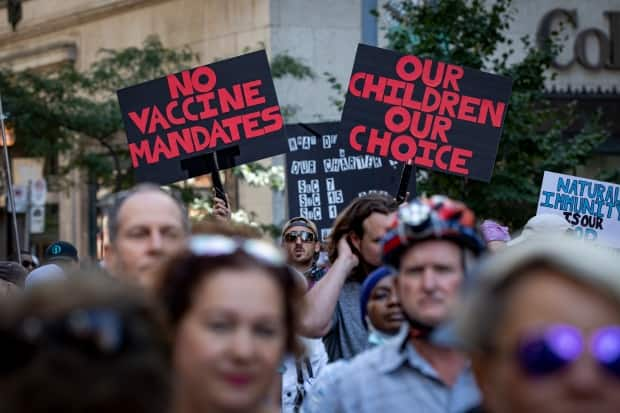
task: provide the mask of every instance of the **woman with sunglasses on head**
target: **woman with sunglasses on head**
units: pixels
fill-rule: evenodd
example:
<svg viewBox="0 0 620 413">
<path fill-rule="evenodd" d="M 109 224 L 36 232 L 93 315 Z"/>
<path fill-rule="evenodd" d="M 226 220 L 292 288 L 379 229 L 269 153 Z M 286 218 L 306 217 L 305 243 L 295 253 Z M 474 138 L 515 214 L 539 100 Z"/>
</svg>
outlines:
<svg viewBox="0 0 620 413">
<path fill-rule="evenodd" d="M 301 290 L 277 249 L 270 244 L 258 240 L 238 239 L 215 235 L 198 235 L 191 238 L 189 249 L 171 261 L 164 270 L 157 291 L 166 308 L 173 327 L 175 382 L 174 413 L 231 412 L 278 412 L 280 408 L 270 401 L 270 393 L 285 353 L 299 353 L 295 334 Z"/>
<path fill-rule="evenodd" d="M 473 367 L 483 395 L 483 405 L 475 412 L 502 413 L 614 413 L 620 411 L 620 279 L 618 271 L 618 256 L 584 243 L 562 239 L 541 237 L 505 249 L 489 258 L 476 275 L 476 282 L 457 316 L 456 330 L 461 338 L 457 341 L 471 353 Z"/>
</svg>

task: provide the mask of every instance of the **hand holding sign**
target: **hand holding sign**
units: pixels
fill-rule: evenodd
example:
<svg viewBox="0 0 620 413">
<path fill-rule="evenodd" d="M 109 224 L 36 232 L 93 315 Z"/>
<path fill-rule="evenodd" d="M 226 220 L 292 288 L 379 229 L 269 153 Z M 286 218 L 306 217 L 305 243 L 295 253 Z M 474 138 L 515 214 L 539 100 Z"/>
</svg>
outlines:
<svg viewBox="0 0 620 413">
<path fill-rule="evenodd" d="M 348 136 L 349 146 L 358 151 L 394 159 L 401 162 L 412 160 L 414 165 L 482 180 L 490 180 L 496 153 L 511 91 L 511 79 L 471 69 L 363 45 L 359 45 L 342 117 L 342 136 Z"/>
</svg>

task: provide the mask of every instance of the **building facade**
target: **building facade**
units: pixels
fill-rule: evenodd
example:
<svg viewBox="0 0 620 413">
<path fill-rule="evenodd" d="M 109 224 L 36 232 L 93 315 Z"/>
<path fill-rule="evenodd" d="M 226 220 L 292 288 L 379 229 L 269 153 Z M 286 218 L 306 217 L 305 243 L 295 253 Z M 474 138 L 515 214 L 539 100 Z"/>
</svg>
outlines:
<svg viewBox="0 0 620 413">
<path fill-rule="evenodd" d="M 294 122 L 334 121 L 340 118 L 339 110 L 330 101 L 330 96 L 339 97 L 326 78 L 333 75 L 340 84 L 346 85 L 351 70 L 357 42 L 384 45 L 381 27 L 386 23 L 371 16 L 371 9 L 381 9 L 386 0 L 22 0 L 22 18 L 14 32 L 7 20 L 6 1 L 0 1 L 0 65 L 9 65 L 16 69 L 49 67 L 70 60 L 80 71 L 87 68 L 97 59 L 100 48 L 117 49 L 141 45 L 147 36 L 157 34 L 167 48 L 190 47 L 199 54 L 201 63 L 238 55 L 249 49 L 265 48 L 270 56 L 285 52 L 311 67 L 316 75 L 313 79 L 282 78 L 275 81 L 280 104 L 295 108 L 295 114 L 287 121 Z M 537 34 L 543 36 L 564 20 L 569 38 L 555 68 L 558 77 L 547 85 L 550 96 L 560 101 L 577 99 L 585 111 L 602 106 L 609 117 L 615 119 L 620 111 L 618 84 L 620 72 L 620 0 L 600 0 L 593 2 L 574 0 L 514 0 L 515 12 L 509 35 L 516 40 L 526 34 L 536 39 Z M 89 249 L 89 193 L 83 177 L 77 170 L 71 178 L 76 184 L 71 190 L 48 195 L 48 209 L 58 216 L 58 223 L 50 222 L 46 234 L 32 239 L 40 248 L 57 238 L 74 242 L 83 256 Z M 261 222 L 279 224 L 286 218 L 285 196 L 263 188 L 258 189 L 239 183 L 234 197 L 241 208 L 255 212 Z M 620 160 L 620 127 L 616 119 L 610 127 L 611 137 L 588 167 L 588 171 L 615 164 Z M 7 250 L 7 235 L 0 236 L 0 250 Z M 280 156 L 264 162 L 284 164 Z M 2 233 L 7 234 L 6 219 Z"/>
</svg>

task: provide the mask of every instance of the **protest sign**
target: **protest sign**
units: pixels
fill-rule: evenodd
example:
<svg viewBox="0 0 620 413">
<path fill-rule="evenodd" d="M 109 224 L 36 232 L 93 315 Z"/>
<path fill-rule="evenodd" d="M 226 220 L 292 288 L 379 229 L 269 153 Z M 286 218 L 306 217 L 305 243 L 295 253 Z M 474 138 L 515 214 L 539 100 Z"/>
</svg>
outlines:
<svg viewBox="0 0 620 413">
<path fill-rule="evenodd" d="M 490 181 L 513 82 L 509 78 L 451 64 L 418 57 L 360 44 L 357 51 L 341 121 L 341 136 L 346 137 L 349 146 L 360 152 L 404 162 L 411 160 L 417 166 L 485 181 Z"/>
<path fill-rule="evenodd" d="M 372 193 L 383 193 L 396 197 L 400 182 L 403 164 L 376 156 L 361 154 L 350 149 L 345 140 L 338 137 L 339 123 L 287 124 L 289 151 L 287 155 L 287 183 L 289 216 L 303 216 L 314 221 L 319 229 L 322 239 L 325 240 L 334 219 L 352 200 L 361 195 Z M 410 198 L 415 196 L 415 177 L 409 183 Z"/>
<path fill-rule="evenodd" d="M 165 184 L 212 172 L 217 164 L 223 169 L 286 152 L 287 148 L 284 126 L 265 52 L 260 51 L 184 71 L 117 91 L 127 136 L 130 158 L 138 181 L 151 181 Z M 212 152 L 217 152 L 217 160 L 213 158 Z"/>
<path fill-rule="evenodd" d="M 537 211 L 537 215 L 544 214 L 555 214 L 563 217 L 574 229 L 576 238 L 591 241 L 614 248 L 620 248 L 620 185 L 568 175 L 545 171 L 541 188 Z"/>
</svg>

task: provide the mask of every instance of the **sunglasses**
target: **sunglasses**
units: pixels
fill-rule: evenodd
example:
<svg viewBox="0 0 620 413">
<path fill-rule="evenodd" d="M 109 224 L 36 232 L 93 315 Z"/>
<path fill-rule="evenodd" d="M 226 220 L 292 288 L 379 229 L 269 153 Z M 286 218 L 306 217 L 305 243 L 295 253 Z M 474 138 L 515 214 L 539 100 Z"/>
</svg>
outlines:
<svg viewBox="0 0 620 413">
<path fill-rule="evenodd" d="M 302 242 L 307 243 L 314 242 L 316 239 L 314 233 L 307 231 L 290 231 L 284 235 L 284 240 L 288 243 L 294 243 L 299 237 Z"/>
<path fill-rule="evenodd" d="M 128 335 L 124 319 L 117 311 L 106 309 L 83 309 L 73 311 L 65 316 L 57 319 L 47 320 L 36 318 L 28 318 L 22 321 L 12 328 L 0 332 L 0 350 L 5 354 L 11 354 L 10 358 L 5 358 L 0 365 L 0 372 L 7 373 L 27 364 L 36 354 L 39 348 L 54 346 L 60 348 L 72 348 L 90 357 L 99 358 L 117 354 L 123 350 L 128 341 Z"/>
<path fill-rule="evenodd" d="M 242 251 L 253 258 L 263 263 L 273 267 L 286 267 L 286 262 L 280 250 L 271 244 L 263 241 L 252 239 L 239 239 L 216 235 L 199 235 L 191 237 L 189 244 L 189 249 L 194 255 L 215 257 L 220 256 L 232 255 L 238 251 Z"/>
<path fill-rule="evenodd" d="M 530 376 L 537 377 L 547 376 L 558 372 L 574 363 L 584 352 L 586 348 L 602 369 L 620 380 L 620 326 L 609 326 L 598 329 L 586 339 L 581 330 L 571 325 L 555 324 L 527 335 L 521 339 L 516 352 L 517 360 L 523 371 Z"/>
</svg>

